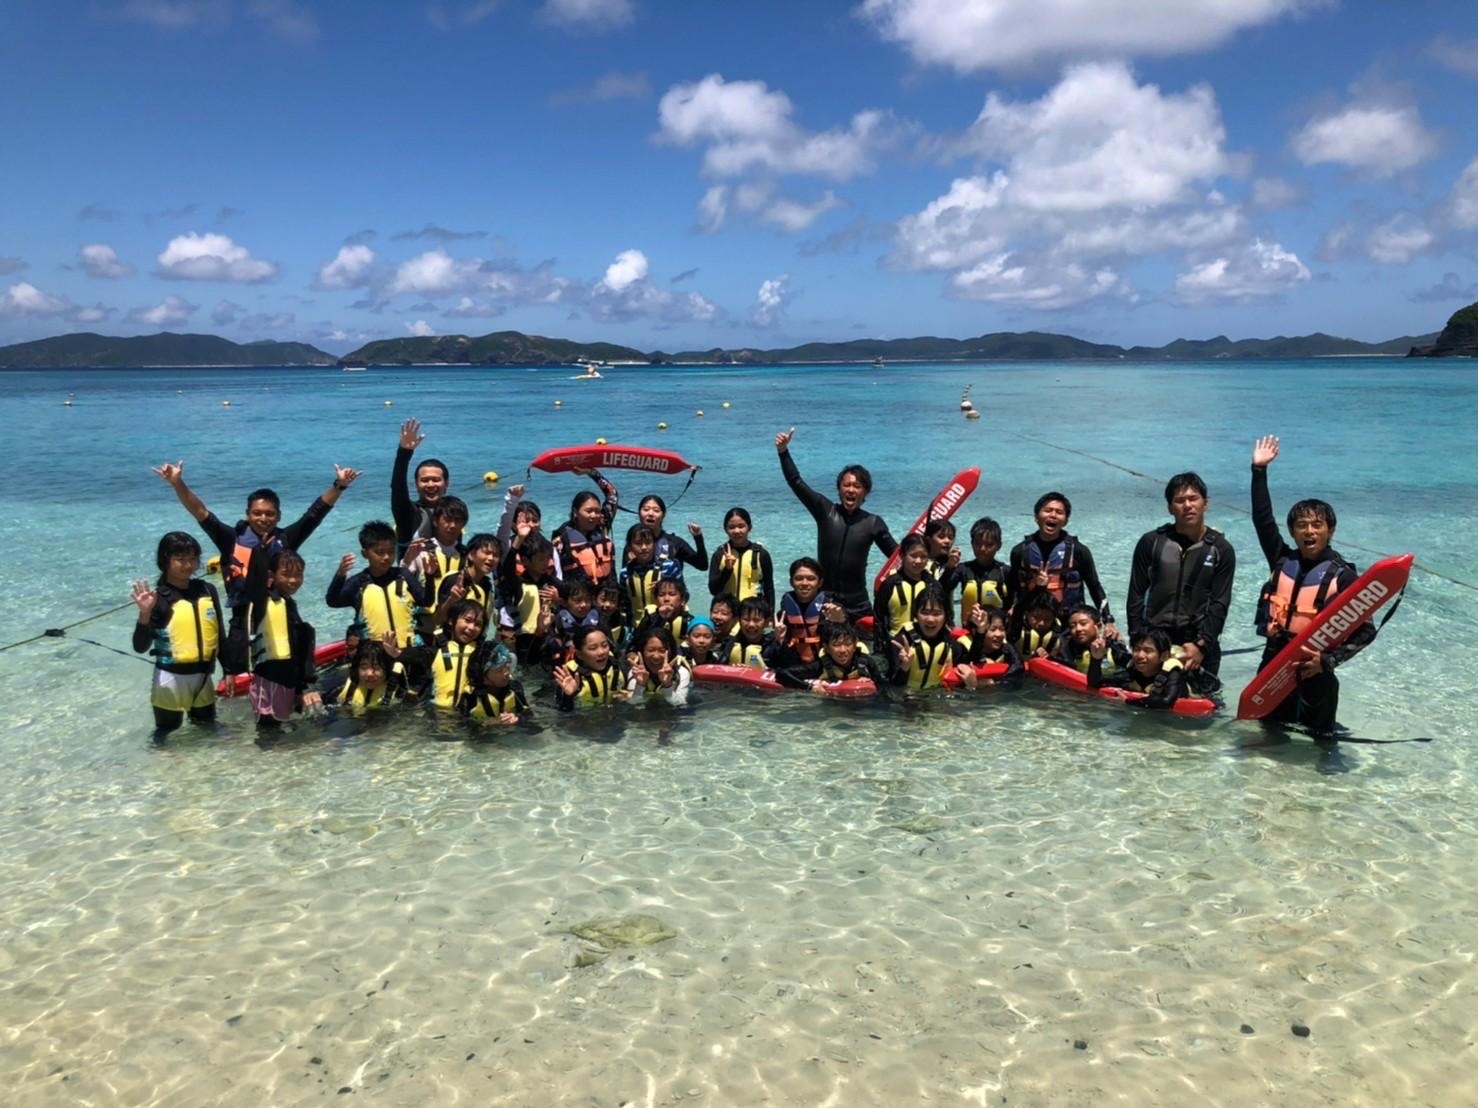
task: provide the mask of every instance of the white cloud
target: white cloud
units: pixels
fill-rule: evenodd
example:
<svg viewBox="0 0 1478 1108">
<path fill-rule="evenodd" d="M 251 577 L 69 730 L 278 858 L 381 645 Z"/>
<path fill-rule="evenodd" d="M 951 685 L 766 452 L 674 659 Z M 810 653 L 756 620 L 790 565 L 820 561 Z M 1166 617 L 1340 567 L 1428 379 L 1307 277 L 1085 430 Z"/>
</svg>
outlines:
<svg viewBox="0 0 1478 1108">
<path fill-rule="evenodd" d="M 1446 217 L 1453 226 L 1462 230 L 1478 228 L 1478 157 L 1469 162 L 1454 185 L 1445 203 Z"/>
<path fill-rule="evenodd" d="M 334 259 L 321 266 L 316 281 L 316 286 L 322 289 L 341 289 L 359 287 L 368 284 L 375 257 L 374 251 L 365 244 L 351 244 L 340 248 Z"/>
<path fill-rule="evenodd" d="M 113 248 L 105 244 L 87 244 L 79 249 L 79 258 L 83 269 L 89 276 L 97 278 L 116 279 L 127 277 L 135 272 L 134 267 L 121 262 Z"/>
<path fill-rule="evenodd" d="M 433 3 L 427 10 L 428 20 L 439 30 L 449 30 L 454 27 L 475 25 L 482 22 L 494 13 L 499 6 L 500 0 L 477 0 L 477 2 L 458 4 Z"/>
<path fill-rule="evenodd" d="M 1256 239 L 1240 250 L 1229 252 L 1196 265 L 1176 278 L 1176 291 L 1183 300 L 1190 303 L 1232 299 L 1243 300 L 1280 294 L 1295 285 L 1310 280 L 1312 274 L 1297 256 L 1277 243 Z"/>
<path fill-rule="evenodd" d="M 237 244 L 229 237 L 218 233 L 197 234 L 192 232 L 173 238 L 158 257 L 158 275 L 173 279 L 202 280 L 244 283 L 254 283 L 268 280 L 278 272 L 275 264 L 252 257 L 248 249 Z"/>
<path fill-rule="evenodd" d="M 211 311 L 212 322 L 219 326 L 228 326 L 247 314 L 247 309 L 241 305 L 228 300 L 220 300 Z"/>
<path fill-rule="evenodd" d="M 132 21 L 146 23 L 163 29 L 176 30 L 203 25 L 218 25 L 225 22 L 229 13 L 229 6 L 226 0 L 127 0 L 117 12 L 121 17 Z"/>
<path fill-rule="evenodd" d="M 560 90 L 549 97 L 549 103 L 556 107 L 590 103 L 604 103 L 622 100 L 644 100 L 650 97 L 653 91 L 647 75 L 641 72 L 628 73 L 612 70 L 602 75 L 590 86 Z"/>
<path fill-rule="evenodd" d="M 72 321 L 80 323 L 93 323 L 100 322 L 109 318 L 114 314 L 116 309 L 109 307 L 104 307 L 100 302 L 90 307 L 78 306 L 68 312 L 67 318 Z"/>
<path fill-rule="evenodd" d="M 1478 38 L 1458 39 L 1447 36 L 1442 36 L 1430 44 L 1429 51 L 1430 55 L 1441 64 L 1454 71 L 1470 77 L 1478 77 Z"/>
<path fill-rule="evenodd" d="M 311 45 L 318 39 L 320 32 L 317 19 L 313 12 L 294 0 L 250 0 L 246 8 L 249 16 L 263 23 L 278 37 L 284 41 L 299 46 Z"/>
<path fill-rule="evenodd" d="M 1074 261 L 1059 265 L 1029 262 L 1009 253 L 1001 253 L 955 274 L 951 280 L 951 292 L 962 298 L 1044 310 L 1062 309 L 1110 294 L 1125 296 L 1132 294 L 1128 284 L 1111 268 L 1088 269 Z"/>
<path fill-rule="evenodd" d="M 649 279 L 649 262 L 642 250 L 630 249 L 620 253 L 607 268 L 604 275 L 590 290 L 589 306 L 597 319 L 622 321 L 644 317 L 670 321 L 712 321 L 719 313 L 717 306 L 699 293 L 693 292 L 677 294 L 655 287 Z"/>
<path fill-rule="evenodd" d="M 154 326 L 166 327 L 185 323 L 197 309 L 197 305 L 191 304 L 176 296 L 170 294 L 159 304 L 151 308 L 136 308 L 127 313 L 126 321 L 132 323 L 142 323 Z"/>
<path fill-rule="evenodd" d="M 27 282 L 17 282 L 0 294 L 0 316 L 8 317 L 25 316 L 48 316 L 59 315 L 67 311 L 71 306 L 67 300 L 46 293 Z"/>
<path fill-rule="evenodd" d="M 721 229 L 727 218 L 729 187 L 725 185 L 716 185 L 709 188 L 703 195 L 698 204 L 698 227 L 702 232 L 711 234 Z"/>
<path fill-rule="evenodd" d="M 637 282 L 645 280 L 649 270 L 648 260 L 641 250 L 629 249 L 621 252 L 613 262 L 608 266 L 604 276 L 597 286 L 597 291 L 605 290 L 615 293 L 621 293 Z"/>
<path fill-rule="evenodd" d="M 1330 163 L 1340 164 L 1381 177 L 1386 177 L 1419 164 L 1434 154 L 1437 148 L 1437 138 L 1425 129 L 1415 107 L 1386 104 L 1356 104 L 1311 120 L 1292 139 L 1294 154 L 1307 165 Z"/>
<path fill-rule="evenodd" d="M 1400 214 L 1373 228 L 1367 237 L 1366 244 L 1369 255 L 1373 260 L 1386 264 L 1406 264 L 1415 257 L 1428 251 L 1436 242 L 1436 236 L 1419 218 L 1406 214 Z"/>
<path fill-rule="evenodd" d="M 1006 221 L 1000 217 L 1008 180 L 1005 174 L 999 172 L 992 176 L 955 179 L 947 193 L 931 202 L 921 212 L 900 219 L 893 260 L 896 265 L 905 269 L 952 269 L 971 264 L 987 255 L 999 252 L 1004 246 Z"/>
<path fill-rule="evenodd" d="M 442 313 L 444 318 L 493 318 L 503 315 L 506 310 L 503 306 L 491 303 L 480 303 L 467 296 L 462 296 L 456 306 Z"/>
<path fill-rule="evenodd" d="M 875 110 L 856 113 L 846 128 L 816 133 L 806 131 L 791 120 L 793 106 L 788 96 L 760 81 L 725 81 L 720 74 L 710 74 L 697 83 L 672 86 L 659 102 L 660 140 L 681 146 L 705 145 L 704 171 L 719 177 L 739 176 L 752 171 L 809 174 L 844 180 L 873 170 L 875 153 L 894 139 L 896 130 L 886 114 Z"/>
<path fill-rule="evenodd" d="M 553 23 L 595 30 L 601 30 L 627 25 L 634 20 L 634 11 L 631 0 L 547 0 L 540 11 L 542 17 Z"/>
<path fill-rule="evenodd" d="M 790 299 L 789 274 L 784 274 L 775 278 L 764 280 L 757 291 L 756 300 L 751 312 L 751 320 L 757 327 L 768 328 L 778 322 Z"/>
<path fill-rule="evenodd" d="M 1174 55 L 1214 48 L 1242 29 L 1269 22 L 1289 12 L 1315 5 L 1307 0 L 1091 0 L 865 0 L 857 11 L 877 28 L 884 38 L 901 43 L 916 60 L 969 72 L 993 68 L 1017 68 L 1060 59 Z"/>
<path fill-rule="evenodd" d="M 1424 289 L 1418 289 L 1407 298 L 1416 303 L 1433 303 L 1454 300 L 1470 302 L 1478 298 L 1478 282 L 1464 285 L 1459 275 L 1453 272 L 1445 272 L 1440 282 Z"/>
<path fill-rule="evenodd" d="M 418 319 L 413 322 L 409 322 L 405 325 L 410 335 L 417 337 L 428 337 L 436 335 L 435 329 L 423 319 Z"/>
<path fill-rule="evenodd" d="M 400 264 L 387 290 L 388 294 L 415 293 L 426 295 L 442 295 L 462 290 L 475 280 L 481 264 L 478 259 L 464 260 L 455 259 L 442 249 L 436 247 Z"/>
<path fill-rule="evenodd" d="M 1256 207 L 1263 210 L 1276 210 L 1290 207 L 1299 202 L 1301 195 L 1297 187 L 1281 178 L 1257 178 L 1252 181 L 1251 190 L 1251 203 Z"/>
<path fill-rule="evenodd" d="M 844 206 L 842 201 L 831 190 L 827 190 L 810 205 L 788 197 L 777 197 L 759 211 L 758 217 L 761 222 L 777 227 L 789 233 L 796 233 L 808 230 L 816 220 L 829 211 Z"/>
</svg>

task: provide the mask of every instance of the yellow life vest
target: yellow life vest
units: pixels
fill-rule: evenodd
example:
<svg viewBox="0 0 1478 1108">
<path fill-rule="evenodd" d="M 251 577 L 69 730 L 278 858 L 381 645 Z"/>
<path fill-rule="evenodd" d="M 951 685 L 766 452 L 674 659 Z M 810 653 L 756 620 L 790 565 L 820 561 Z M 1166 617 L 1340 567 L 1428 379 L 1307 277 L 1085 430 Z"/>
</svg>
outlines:
<svg viewBox="0 0 1478 1108">
<path fill-rule="evenodd" d="M 473 704 L 468 714 L 471 719 L 497 719 L 502 715 L 508 713 L 518 714 L 521 707 L 517 689 L 511 684 L 500 690 L 483 687 L 475 691 Z"/>
<path fill-rule="evenodd" d="M 741 551 L 734 551 L 730 546 L 729 551 L 736 559 L 735 564 L 725 572 L 721 582 L 723 586 L 719 591 L 731 593 L 741 601 L 761 595 L 763 584 L 763 570 L 758 548 L 752 543 Z"/>
<path fill-rule="evenodd" d="M 1020 656 L 1024 659 L 1034 656 L 1038 649 L 1043 649 L 1050 653 L 1057 640 L 1058 634 L 1056 630 L 1050 630 L 1046 632 L 1038 632 L 1028 627 L 1023 627 L 1015 645 Z"/>
<path fill-rule="evenodd" d="M 883 629 L 886 637 L 891 638 L 904 631 L 912 628 L 912 607 L 917 595 L 932 583 L 928 577 L 922 577 L 916 582 L 912 582 L 900 576 L 889 585 L 885 600 L 886 608 L 887 627 Z"/>
<path fill-rule="evenodd" d="M 961 595 L 961 610 L 962 618 L 968 618 L 969 614 L 977 605 L 985 609 L 1004 609 L 1003 583 L 996 580 L 967 578 L 964 583 Z"/>
<path fill-rule="evenodd" d="M 265 661 L 279 661 L 290 660 L 293 656 L 291 631 L 288 616 L 288 602 L 280 597 L 268 597 L 266 611 L 256 631 L 253 642 L 252 660 L 255 666 Z"/>
<path fill-rule="evenodd" d="M 519 599 L 515 613 L 515 628 L 517 633 L 528 635 L 536 632 L 541 609 L 541 599 L 538 588 L 524 581 L 520 587 Z"/>
<path fill-rule="evenodd" d="M 183 665 L 212 662 L 216 655 L 221 633 L 219 616 L 215 601 L 207 591 L 192 601 L 180 596 L 172 605 L 168 622 L 163 628 L 156 632 L 153 653 L 160 665 Z"/>
<path fill-rule="evenodd" d="M 567 662 L 565 668 L 576 675 L 579 681 L 579 687 L 573 697 L 575 707 L 580 708 L 608 705 L 612 703 L 614 695 L 620 684 L 620 674 L 618 669 L 612 662 L 603 673 L 588 669 L 575 660 Z"/>
<path fill-rule="evenodd" d="M 359 685 L 356 681 L 351 681 L 340 694 L 340 702 L 344 707 L 358 711 L 378 709 L 394 703 L 400 699 L 399 690 L 388 675 L 379 684 L 367 687 Z"/>
<path fill-rule="evenodd" d="M 726 664 L 748 666 L 761 669 L 766 668 L 763 656 L 765 646 L 763 642 L 755 644 L 735 639 L 730 642 L 726 656 L 722 659 Z"/>
<path fill-rule="evenodd" d="M 459 546 L 453 546 L 449 554 L 438 542 L 434 551 L 437 567 L 435 573 L 435 581 L 439 581 L 462 570 L 465 559 L 465 553 Z"/>
<path fill-rule="evenodd" d="M 912 642 L 913 666 L 908 675 L 907 687 L 914 689 L 926 689 L 940 687 L 944 673 L 953 668 L 954 641 L 946 630 L 938 641 L 931 643 L 921 638 Z M 969 639 L 958 640 L 968 649 Z"/>
<path fill-rule="evenodd" d="M 1148 692 L 1153 686 L 1154 678 L 1146 678 L 1136 670 L 1131 668 L 1127 671 L 1135 687 L 1132 691 L 1141 692 Z M 1168 673 L 1184 668 L 1182 663 L 1178 658 L 1171 657 L 1162 662 L 1160 673 Z"/>
<path fill-rule="evenodd" d="M 467 671 L 479 643 L 462 644 L 450 639 L 435 654 L 432 662 L 433 684 L 433 703 L 437 708 L 454 709 L 462 696 L 471 686 L 471 675 Z"/>
<path fill-rule="evenodd" d="M 360 616 L 365 627 L 366 637 L 375 641 L 381 641 L 386 633 L 393 631 L 397 645 L 403 649 L 412 645 L 416 634 L 415 619 L 417 604 L 406 581 L 398 577 L 387 585 L 367 583 L 360 596 Z"/>
<path fill-rule="evenodd" d="M 625 586 L 630 612 L 635 615 L 656 610 L 655 588 L 660 576 L 659 568 L 654 565 L 644 570 L 634 570 L 629 567 L 625 572 L 626 577 Z"/>
</svg>

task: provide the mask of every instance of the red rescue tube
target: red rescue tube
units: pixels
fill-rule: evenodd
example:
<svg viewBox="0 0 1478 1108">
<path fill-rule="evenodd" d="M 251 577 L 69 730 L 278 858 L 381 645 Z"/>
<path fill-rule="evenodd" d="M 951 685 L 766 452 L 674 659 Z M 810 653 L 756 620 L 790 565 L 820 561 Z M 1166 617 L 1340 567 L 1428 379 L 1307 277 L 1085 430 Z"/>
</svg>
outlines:
<svg viewBox="0 0 1478 1108">
<path fill-rule="evenodd" d="M 738 665 L 705 664 L 692 667 L 692 676 L 695 681 L 710 683 L 738 685 L 770 692 L 789 691 L 804 691 L 789 688 L 778 681 L 773 671 Z M 873 696 L 878 692 L 871 679 L 862 678 L 853 680 L 834 682 L 824 682 L 810 690 L 814 693 L 837 698 L 857 698 Z"/>
<path fill-rule="evenodd" d="M 1026 661 L 1025 667 L 1028 674 L 1055 686 L 1090 695 L 1096 695 L 1102 698 L 1132 702 L 1145 699 L 1145 694 L 1131 692 L 1118 688 L 1090 689 L 1086 675 L 1074 668 L 1052 660 L 1034 657 Z M 1176 700 L 1169 711 L 1175 714 L 1191 717 L 1206 717 L 1215 713 L 1217 704 L 1206 698 L 1183 697 Z"/>
<path fill-rule="evenodd" d="M 577 468 L 590 469 L 628 469 L 660 474 L 671 474 L 698 467 L 674 452 L 632 445 L 612 444 L 604 445 L 593 444 L 558 448 L 544 451 L 530 463 L 530 467 L 553 473 L 569 472 Z"/>
<path fill-rule="evenodd" d="M 334 664 L 344 659 L 347 654 L 347 643 L 341 640 L 326 644 L 316 649 L 314 657 L 315 666 L 320 669 Z M 234 688 L 234 695 L 242 695 L 248 691 L 251 678 L 249 673 L 224 676 L 218 683 L 216 689 L 217 695 L 227 696 L 227 681 L 231 682 Z"/>
<path fill-rule="evenodd" d="M 1285 645 L 1244 690 L 1239 700 L 1237 720 L 1262 719 L 1281 704 L 1297 685 L 1299 680 L 1298 668 L 1304 659 L 1302 648 L 1309 645 L 1321 651 L 1328 651 L 1343 643 L 1378 610 L 1399 596 L 1407 581 L 1414 561 L 1414 554 L 1408 553 L 1379 560 L 1347 588 L 1342 590 L 1317 613 L 1303 630 Z"/>
<path fill-rule="evenodd" d="M 973 668 L 978 679 L 996 679 L 1005 675 L 1009 668 L 1009 664 L 1002 662 L 976 664 Z M 949 669 L 941 675 L 940 683 L 942 687 L 951 689 L 960 687 L 961 681 L 956 669 Z"/>
<path fill-rule="evenodd" d="M 949 519 L 977 488 L 981 473 L 980 467 L 972 467 L 961 471 L 936 496 L 930 505 L 905 534 L 922 534 L 931 520 L 940 519 Z M 884 579 L 896 569 L 900 561 L 900 554 L 896 550 L 886 561 L 874 580 L 874 590 L 880 587 Z"/>
</svg>

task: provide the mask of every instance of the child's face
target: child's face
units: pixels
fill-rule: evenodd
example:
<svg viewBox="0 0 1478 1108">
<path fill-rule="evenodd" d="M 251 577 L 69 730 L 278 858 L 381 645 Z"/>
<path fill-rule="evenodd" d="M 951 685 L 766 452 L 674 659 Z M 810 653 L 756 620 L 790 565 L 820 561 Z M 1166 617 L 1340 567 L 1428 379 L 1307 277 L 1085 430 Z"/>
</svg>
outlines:
<svg viewBox="0 0 1478 1108">
<path fill-rule="evenodd" d="M 756 613 L 751 613 L 739 616 L 739 623 L 741 630 L 748 641 L 757 642 L 762 638 L 769 622 L 763 615 Z"/>
<path fill-rule="evenodd" d="M 304 578 L 304 569 L 300 566 L 280 568 L 269 576 L 268 586 L 284 598 L 291 598 L 301 588 Z"/>
<path fill-rule="evenodd" d="M 482 680 L 485 687 L 497 689 L 507 688 L 511 680 L 511 667 L 506 663 L 502 665 L 490 667 L 484 670 Z"/>
<path fill-rule="evenodd" d="M 587 533 L 592 532 L 601 526 L 604 521 L 601 504 L 598 499 L 592 497 L 583 500 L 574 513 L 575 521 L 579 529 Z"/>
<path fill-rule="evenodd" d="M 682 608 L 682 596 L 680 591 L 675 588 L 659 588 L 656 595 L 656 605 L 658 614 L 665 618 L 669 618 L 677 614 Z"/>
<path fill-rule="evenodd" d="M 592 600 L 588 592 L 578 591 L 570 593 L 565 604 L 565 608 L 577 621 L 583 619 L 590 611 L 592 604 Z"/>
<path fill-rule="evenodd" d="M 1147 639 L 1142 639 L 1132 648 L 1132 666 L 1141 675 L 1145 677 L 1151 677 L 1161 669 L 1165 657 L 1156 650 L 1153 643 Z"/>
<path fill-rule="evenodd" d="M 665 517 L 665 513 L 655 500 L 649 498 L 639 506 L 638 515 L 642 523 L 660 532 Z"/>
<path fill-rule="evenodd" d="M 945 625 L 945 611 L 937 605 L 927 605 L 920 609 L 914 620 L 924 635 L 931 636 L 938 634 Z"/>
<path fill-rule="evenodd" d="M 820 576 L 810 567 L 800 567 L 791 575 L 791 586 L 798 600 L 804 604 L 814 599 L 820 588 L 821 580 Z"/>
<path fill-rule="evenodd" d="M 603 615 L 614 616 L 619 610 L 619 595 L 607 592 L 601 592 L 596 599 L 596 606 Z"/>
<path fill-rule="evenodd" d="M 587 635 L 583 642 L 575 651 L 577 659 L 589 668 L 597 670 L 604 669 L 611 655 L 611 644 L 609 639 L 603 632 L 595 631 Z"/>
<path fill-rule="evenodd" d="M 169 556 L 167 568 L 165 572 L 166 580 L 177 587 L 183 587 L 198 572 L 200 563 L 200 555 L 196 553 L 178 553 Z"/>
<path fill-rule="evenodd" d="M 1325 519 L 1310 514 L 1306 514 L 1295 519 L 1290 529 L 1290 534 L 1298 548 L 1300 556 L 1306 559 L 1317 559 L 1328 547 L 1333 535 L 1333 530 Z"/>
<path fill-rule="evenodd" d="M 1097 638 L 1099 633 L 1099 623 L 1086 613 L 1078 612 L 1069 617 L 1068 628 L 1073 641 L 1080 645 L 1087 645 Z"/>
<path fill-rule="evenodd" d="M 1026 622 L 1031 629 L 1039 633 L 1044 633 L 1052 629 L 1055 623 L 1054 614 L 1048 609 L 1031 609 L 1026 614 Z"/>
<path fill-rule="evenodd" d="M 521 523 L 528 523 L 532 528 L 532 532 L 540 532 L 542 523 L 541 513 L 521 506 L 515 511 L 514 520 L 515 527 Z"/>
<path fill-rule="evenodd" d="M 489 576 L 495 570 L 498 560 L 498 554 L 496 549 L 490 546 L 482 546 L 473 551 L 469 551 L 466 557 L 466 565 L 479 577 Z"/>
<path fill-rule="evenodd" d="M 485 625 L 485 619 L 480 609 L 469 609 L 459 614 L 453 625 L 452 634 L 453 639 L 460 644 L 465 645 L 473 642 L 481 636 Z"/>
<path fill-rule="evenodd" d="M 361 549 L 372 575 L 379 576 L 389 571 L 395 560 L 395 543 L 392 539 L 379 542 L 375 542 Z"/>
<path fill-rule="evenodd" d="M 661 639 L 653 637 L 647 640 L 642 649 L 642 655 L 643 663 L 649 674 L 654 675 L 660 671 L 663 666 L 668 664 L 670 660 L 665 645 Z"/>
<path fill-rule="evenodd" d="M 902 558 L 902 568 L 905 577 L 911 580 L 918 580 L 926 570 L 929 559 L 929 554 L 926 546 L 914 546 Z"/>
<path fill-rule="evenodd" d="M 699 651 L 706 652 L 712 648 L 715 636 L 715 630 L 705 625 L 700 625 L 692 628 L 687 636 L 689 644 Z"/>
<path fill-rule="evenodd" d="M 548 576 L 551 568 L 552 556 L 547 553 L 541 553 L 537 555 L 532 555 L 524 560 L 525 569 L 528 575 L 535 579 L 540 580 Z"/>
<path fill-rule="evenodd" d="M 384 682 L 386 675 L 384 668 L 377 662 L 367 660 L 359 663 L 356 670 L 358 684 L 363 687 L 372 687 L 377 686 Z"/>
<path fill-rule="evenodd" d="M 935 558 L 942 558 L 947 557 L 954 544 L 955 532 L 946 527 L 927 539 L 929 554 Z"/>
<path fill-rule="evenodd" d="M 714 623 L 716 635 L 721 636 L 728 634 L 732 628 L 735 617 L 733 611 L 725 604 L 710 606 L 710 619 Z"/>
<path fill-rule="evenodd" d="M 1047 539 L 1054 539 L 1060 535 L 1067 522 L 1068 516 L 1066 507 L 1060 500 L 1049 500 L 1037 512 L 1035 517 L 1041 536 Z"/>
<path fill-rule="evenodd" d="M 840 637 L 832 639 L 826 643 L 824 649 L 829 659 L 837 666 L 845 669 L 850 666 L 857 652 L 857 646 L 855 640 Z"/>
<path fill-rule="evenodd" d="M 733 516 L 725 522 L 725 530 L 732 547 L 742 548 L 747 545 L 751 527 L 741 517 Z"/>
<path fill-rule="evenodd" d="M 631 561 L 635 563 L 645 563 L 652 560 L 655 544 L 651 538 L 640 536 L 632 539 L 628 545 L 628 552 Z"/>
<path fill-rule="evenodd" d="M 972 538 L 972 549 L 976 559 L 982 562 L 990 562 L 994 560 L 1001 547 L 999 539 L 985 535 L 981 535 Z"/>
<path fill-rule="evenodd" d="M 1005 645 L 1008 636 L 1005 622 L 998 620 L 990 623 L 984 632 L 984 640 L 989 650 L 993 653 L 999 652 Z"/>
<path fill-rule="evenodd" d="M 433 520 L 433 532 L 436 539 L 442 546 L 453 546 L 460 540 L 465 526 L 463 521 L 444 516 L 435 516 Z"/>
</svg>

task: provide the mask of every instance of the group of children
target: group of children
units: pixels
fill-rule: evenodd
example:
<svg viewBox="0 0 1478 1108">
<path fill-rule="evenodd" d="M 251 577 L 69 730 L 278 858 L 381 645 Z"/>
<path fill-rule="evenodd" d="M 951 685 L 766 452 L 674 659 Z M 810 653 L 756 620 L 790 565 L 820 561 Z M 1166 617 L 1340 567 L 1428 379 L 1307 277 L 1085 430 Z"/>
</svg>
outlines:
<svg viewBox="0 0 1478 1108">
<path fill-rule="evenodd" d="M 1088 549 L 1077 544 L 1061 555 L 1070 502 L 1059 492 L 1046 493 L 1035 505 L 1038 528 L 1001 561 L 1002 528 L 987 516 L 969 526 L 970 558 L 961 556 L 953 522 L 937 519 L 899 543 L 897 568 L 876 588 L 870 617 L 860 619 L 826 588 L 821 562 L 804 556 L 789 564 L 789 590 L 776 597 L 770 553 L 751 538 L 752 518 L 742 506 L 725 513 L 725 542 L 709 556 L 701 527 L 688 524 L 693 544 L 665 529 L 666 505 L 659 496 L 644 497 L 617 556 L 613 533 L 620 505 L 616 488 L 599 472 L 578 470 L 600 489 L 575 495 L 567 520 L 546 537 L 541 509 L 513 485 L 497 529 L 468 534 L 468 505 L 446 491 L 450 472 L 433 458 L 416 469 L 417 502 L 404 496 L 405 462 L 422 437 L 409 420 L 397 454 L 395 524 L 372 520 L 359 529 L 360 556 L 343 555 L 325 593 L 326 606 L 353 611 L 345 638 L 348 666 L 319 689 L 313 628 L 301 619 L 294 598 L 306 574 L 299 547 L 358 473 L 336 468 L 335 483 L 295 524 L 280 528 L 280 502 L 269 488 L 250 493 L 245 520 L 226 528 L 184 484 L 182 463 L 156 469 L 219 548 L 227 599 L 200 577 L 201 545 L 186 532 L 170 532 L 158 542 L 158 583 L 136 582 L 134 648 L 155 655 L 153 702 L 157 733 L 214 718 L 214 668 L 218 658 L 228 675 L 250 673 L 247 689 L 259 726 L 267 729 L 328 704 L 358 714 L 414 700 L 475 719 L 514 724 L 533 712 L 520 674 L 545 674 L 557 708 L 571 710 L 630 700 L 685 704 L 698 665 L 741 666 L 770 671 L 782 686 L 823 690 L 835 682 L 870 679 L 879 691 L 1017 682 L 1027 658 L 1049 658 L 1085 673 L 1090 687 L 1115 685 L 1148 694 L 1144 706 L 1166 708 L 1189 689 L 1166 632 L 1151 628 L 1121 643 Z M 696 614 L 684 567 L 707 571 L 708 613 Z"/>
</svg>

